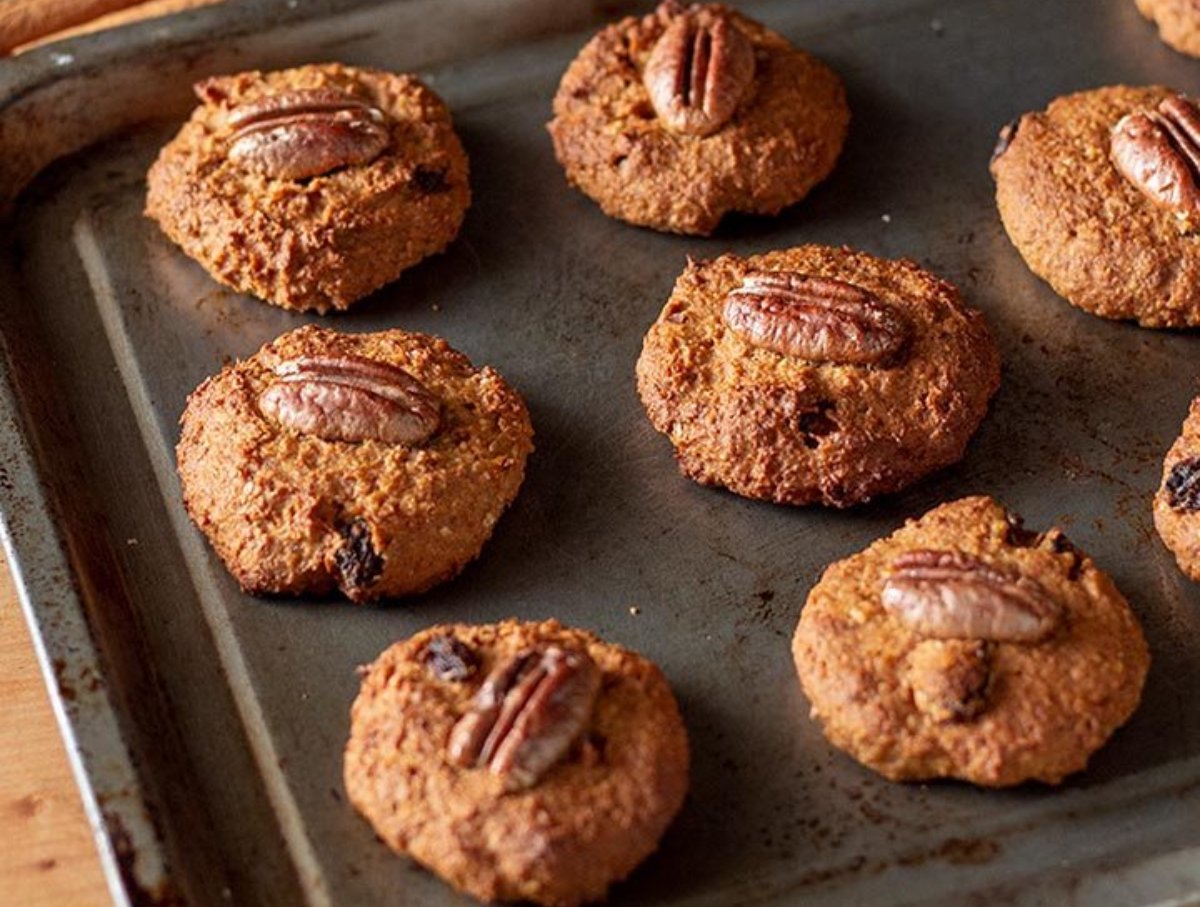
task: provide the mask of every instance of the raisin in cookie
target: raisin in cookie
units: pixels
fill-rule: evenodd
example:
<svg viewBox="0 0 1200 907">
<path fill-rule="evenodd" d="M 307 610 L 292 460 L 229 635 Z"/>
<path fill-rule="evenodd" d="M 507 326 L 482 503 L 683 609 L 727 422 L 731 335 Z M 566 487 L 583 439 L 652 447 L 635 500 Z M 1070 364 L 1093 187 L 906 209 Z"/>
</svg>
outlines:
<svg viewBox="0 0 1200 907">
<path fill-rule="evenodd" d="M 685 729 L 671 689 L 659 669 L 638 654 L 553 622 L 438 626 L 391 646 L 366 670 L 353 713 L 343 769 L 350 801 L 389 847 L 422 863 L 458 889 L 483 901 L 516 900 L 565 907 L 602 898 L 611 883 L 625 877 L 652 852 L 683 801 L 688 785 L 689 752 Z"/>
<path fill-rule="evenodd" d="M 1073 305 L 1107 319 L 1132 319 L 1149 328 L 1200 326 L 1200 170 L 1200 113 L 1193 102 L 1166 88 L 1114 86 L 1070 95 L 1054 100 L 1044 112 L 1028 113 L 1004 128 L 991 165 L 999 211 L 1007 233 L 1030 268 Z"/>
<path fill-rule="evenodd" d="M 654 428 L 670 437 L 682 472 L 700 483 L 725 486 L 740 495 L 783 503 L 849 506 L 905 487 L 930 472 L 959 460 L 999 383 L 999 357 L 981 314 L 965 306 L 955 288 L 908 261 L 889 261 L 845 248 L 805 246 L 747 258 L 725 255 L 712 261 L 690 261 L 646 339 L 637 367 L 638 390 Z"/>
<path fill-rule="evenodd" d="M 1200 397 L 1192 402 L 1180 434 L 1166 455 L 1161 485 L 1155 497 L 1153 508 L 1155 526 L 1164 543 L 1174 553 L 1180 569 L 1193 580 L 1200 581 Z"/>
<path fill-rule="evenodd" d="M 1161 40 L 1177 51 L 1192 56 L 1200 56 L 1200 6 L 1193 0 L 1135 0 L 1137 7 L 1144 17 L 1157 24 Z"/>
<path fill-rule="evenodd" d="M 310 326 L 291 331 L 202 383 L 188 400 L 176 454 L 187 511 L 243 588 L 252 593 L 323 594 L 338 590 L 356 602 L 419 592 L 455 575 L 477 555 L 521 485 L 533 434 L 524 402 L 492 368 L 477 369 L 442 339 L 398 330 L 350 335 Z"/>
<path fill-rule="evenodd" d="M 895 781 L 952 777 L 993 788 L 1030 780 L 1054 783 L 1085 767 L 1088 759 L 1137 708 L 1150 659 L 1138 620 L 1110 579 L 1055 528 L 1039 535 L 1021 529 L 1020 521 L 989 497 L 971 497 L 940 506 L 858 554 L 830 566 L 810 593 L 792 644 L 800 680 L 828 740 L 859 761 Z"/>
<path fill-rule="evenodd" d="M 660 230 L 691 234 L 711 234 L 726 213 L 774 214 L 801 199 L 832 171 L 845 139 L 850 116 L 841 82 L 830 69 L 777 34 L 726 6 L 662 3 L 651 16 L 626 18 L 604 29 L 587 44 L 565 73 L 554 101 L 554 118 L 548 125 L 557 156 L 570 181 L 615 218 Z"/>
<path fill-rule="evenodd" d="M 429 255 L 443 250 L 456 237 L 470 200 L 467 159 L 443 101 L 414 77 L 327 63 L 270 73 L 252 72 L 208 79 L 195 85 L 202 104 L 161 153 L 149 172 L 146 211 L 171 239 L 222 283 L 287 309 L 324 311 L 345 309 Z"/>
</svg>

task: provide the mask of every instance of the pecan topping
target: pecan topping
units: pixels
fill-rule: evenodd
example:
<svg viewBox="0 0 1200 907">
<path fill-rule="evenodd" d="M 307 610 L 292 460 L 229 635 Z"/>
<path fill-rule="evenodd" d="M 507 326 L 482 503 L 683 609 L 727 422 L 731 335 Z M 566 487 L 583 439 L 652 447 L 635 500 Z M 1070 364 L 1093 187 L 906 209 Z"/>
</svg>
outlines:
<svg viewBox="0 0 1200 907">
<path fill-rule="evenodd" d="M 980 640 L 947 640 L 931 639 L 920 642 L 909 654 L 906 675 L 912 689 L 914 703 L 920 711 L 936 722 L 941 723 L 971 720 L 985 709 L 990 675 L 990 644 Z"/>
<path fill-rule="evenodd" d="M 472 649 L 452 635 L 445 634 L 433 637 L 426 645 L 423 656 L 426 667 L 439 681 L 460 682 L 472 677 L 478 669 L 478 657 Z"/>
<path fill-rule="evenodd" d="M 237 106 L 229 114 L 226 122 L 231 131 L 227 155 L 230 160 L 244 169 L 278 179 L 295 180 L 318 176 L 339 168 L 369 163 L 389 145 L 390 136 L 383 111 L 344 91 L 327 88 L 278 92 Z"/>
<path fill-rule="evenodd" d="M 643 79 L 655 112 L 668 129 L 690 135 L 705 136 L 720 130 L 733 116 L 754 79 L 755 62 L 753 46 L 743 32 L 724 15 L 698 17 L 685 14 L 675 19 L 656 43 L 646 63 Z"/>
<path fill-rule="evenodd" d="M 1175 510 L 1190 511 L 1200 510 L 1200 458 L 1193 457 L 1181 460 L 1173 465 L 1165 481 L 1164 486 L 1169 506 Z"/>
<path fill-rule="evenodd" d="M 1163 100 L 1156 109 L 1139 111 L 1123 117 L 1111 131 L 1111 153 L 1114 164 L 1125 177 L 1154 203 L 1170 210 L 1178 217 L 1189 222 L 1200 217 L 1200 109 L 1184 96 L 1173 96 Z"/>
<path fill-rule="evenodd" d="M 483 682 L 469 709 L 453 727 L 447 747 L 450 763 L 464 767 L 485 767 L 501 779 L 506 791 L 528 789 L 565 756 L 588 725 L 602 674 L 586 652 L 552 645 L 545 648 L 526 650 L 498 664 Z"/>
<path fill-rule="evenodd" d="M 1061 609 L 1040 584 L 1016 571 L 998 568 L 965 554 L 950 551 L 918 550 L 899 555 L 893 563 L 893 571 L 883 585 L 882 604 L 918 635 L 940 639 L 977 639 L 993 641 L 1037 642 L 1049 635 L 1061 620 Z"/>
<path fill-rule="evenodd" d="M 755 346 L 811 361 L 858 365 L 878 364 L 894 358 L 907 343 L 909 326 L 896 311 L 867 290 L 838 280 L 780 271 L 761 271 L 748 274 L 740 285 L 727 295 L 724 310 L 725 322 L 734 332 Z"/>
<path fill-rule="evenodd" d="M 437 429 L 440 421 L 437 401 L 423 385 L 405 371 L 389 364 L 356 356 L 301 358 L 281 362 L 274 370 L 279 379 L 262 392 L 258 401 L 261 411 L 283 426 L 327 440 L 354 442 L 373 440 L 391 444 L 415 446 L 429 439 Z"/>
</svg>

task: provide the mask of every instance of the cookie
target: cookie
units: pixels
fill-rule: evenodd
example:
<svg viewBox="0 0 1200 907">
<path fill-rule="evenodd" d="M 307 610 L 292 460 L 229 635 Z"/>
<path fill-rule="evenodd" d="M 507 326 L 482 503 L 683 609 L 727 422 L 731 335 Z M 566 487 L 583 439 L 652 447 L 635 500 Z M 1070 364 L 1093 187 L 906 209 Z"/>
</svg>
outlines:
<svg viewBox="0 0 1200 907">
<path fill-rule="evenodd" d="M 1164 543 L 1174 554 L 1181 570 L 1192 580 L 1200 581 L 1200 397 L 1192 402 L 1179 437 L 1166 455 L 1161 483 L 1154 500 L 1153 509 L 1155 526 Z"/>
<path fill-rule="evenodd" d="M 1143 16 L 1158 26 L 1160 39 L 1174 49 L 1182 53 L 1193 56 L 1200 56 L 1200 7 L 1192 0 L 1136 0 L 1136 5 Z"/>
<path fill-rule="evenodd" d="M 553 103 L 554 118 L 547 126 L 569 182 L 597 202 L 606 214 L 639 225 L 673 233 L 710 234 L 728 212 L 771 215 L 801 200 L 832 171 L 845 139 L 850 115 L 841 81 L 829 68 L 779 35 L 730 8 L 714 4 L 685 6 L 668 0 L 649 16 L 626 18 L 602 30 L 584 48 L 565 72 Z"/>
<path fill-rule="evenodd" d="M 1011 786 L 1031 779 L 1053 784 L 1084 768 L 1091 754 L 1130 716 L 1138 704 L 1149 663 L 1148 650 L 1137 619 L 1111 580 L 1055 528 L 1039 535 L 1022 529 L 1020 521 L 989 497 L 970 497 L 940 506 L 855 555 L 830 566 L 808 596 L 792 645 L 801 684 L 829 741 L 865 765 L 893 780 L 956 778 L 989 787 Z"/>
<path fill-rule="evenodd" d="M 1200 159 L 1200 148 L 1179 123 L 1200 117 L 1195 105 L 1164 87 L 1113 86 L 1066 96 L 1053 101 L 1045 111 L 1026 114 L 1004 128 L 991 165 L 1000 215 L 1006 231 L 1028 266 L 1074 306 L 1105 318 L 1134 320 L 1149 328 L 1200 326 L 1200 190 L 1193 160 Z"/>
<path fill-rule="evenodd" d="M 452 577 L 478 555 L 502 512 L 517 494 L 532 445 L 529 416 L 521 397 L 491 368 L 476 369 L 441 338 L 395 330 L 371 334 L 343 334 L 311 325 L 285 334 L 201 384 L 188 399 L 176 454 L 187 511 L 242 587 L 251 594 L 324 594 L 339 590 L 356 603 L 420 592 Z"/>
<path fill-rule="evenodd" d="M 652 425 L 671 439 L 682 473 L 703 484 L 723 486 L 741 495 L 783 503 L 848 507 L 897 490 L 961 458 L 999 383 L 999 357 L 981 313 L 966 307 L 955 288 L 909 261 L 882 259 L 849 249 L 811 245 L 744 258 L 728 254 L 711 261 L 690 261 L 655 324 L 649 329 L 637 367 L 638 390 Z"/>
<path fill-rule="evenodd" d="M 195 85 L 202 103 L 174 139 L 164 147 L 149 172 L 146 211 L 173 241 L 223 284 L 290 310 L 343 310 L 430 255 L 441 251 L 456 237 L 470 200 L 467 159 L 443 102 L 415 77 L 326 63 L 271 73 L 251 72 L 207 79 Z"/>
<path fill-rule="evenodd" d="M 683 802 L 688 784 L 689 751 L 685 729 L 674 697 L 660 670 L 642 656 L 555 622 L 436 626 L 388 648 L 366 671 L 353 709 L 343 774 L 350 801 L 389 847 L 420 862 L 458 889 L 482 901 L 515 900 L 565 907 L 602 898 L 610 884 L 626 876 L 653 851 Z"/>
</svg>

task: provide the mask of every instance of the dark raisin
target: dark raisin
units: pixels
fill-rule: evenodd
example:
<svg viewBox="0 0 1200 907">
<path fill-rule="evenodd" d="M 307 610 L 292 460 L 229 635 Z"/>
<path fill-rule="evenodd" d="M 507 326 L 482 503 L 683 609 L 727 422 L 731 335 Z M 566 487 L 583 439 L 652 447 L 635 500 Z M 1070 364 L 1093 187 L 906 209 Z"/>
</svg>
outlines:
<svg viewBox="0 0 1200 907">
<path fill-rule="evenodd" d="M 1200 458 L 1193 457 L 1181 460 L 1172 467 L 1165 483 L 1165 488 L 1169 505 L 1174 509 L 1192 512 L 1200 509 Z"/>
<path fill-rule="evenodd" d="M 415 169 L 411 178 L 411 184 L 417 191 L 423 194 L 436 194 L 448 191 L 450 186 L 447 180 L 447 172 L 445 168 L 434 168 L 418 165 Z"/>
<path fill-rule="evenodd" d="M 341 585 L 347 590 L 364 588 L 372 584 L 382 572 L 383 564 L 382 557 L 373 549 L 369 524 L 360 518 L 356 518 L 338 528 L 345 541 L 334 557 L 335 565 L 341 577 Z"/>
<path fill-rule="evenodd" d="M 441 681 L 460 682 L 469 678 L 477 671 L 479 664 L 478 658 L 472 649 L 451 635 L 439 635 L 430 640 L 424 651 L 424 661 L 429 671 Z"/>
</svg>

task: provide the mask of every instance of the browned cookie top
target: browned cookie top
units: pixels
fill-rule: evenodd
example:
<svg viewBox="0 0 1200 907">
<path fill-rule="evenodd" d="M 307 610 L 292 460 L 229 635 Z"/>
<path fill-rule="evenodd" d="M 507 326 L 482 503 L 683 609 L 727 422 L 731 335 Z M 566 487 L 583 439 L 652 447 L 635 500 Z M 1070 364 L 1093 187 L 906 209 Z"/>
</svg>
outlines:
<svg viewBox="0 0 1200 907">
<path fill-rule="evenodd" d="M 1200 194 L 1187 188 L 1200 180 L 1200 110 L 1168 88 L 1113 86 L 1066 96 L 1053 101 L 1045 112 L 1028 113 L 1006 128 L 992 163 L 999 209 L 1006 231 L 1032 270 L 1074 305 L 1106 318 L 1136 320 L 1146 327 L 1179 327 L 1200 325 Z M 1186 195 L 1172 199 L 1171 183 Z M 1195 117 L 1196 127 L 1181 125 Z"/>
<path fill-rule="evenodd" d="M 1193 0 L 1136 0 L 1137 7 L 1145 17 L 1158 25 L 1160 37 L 1167 44 L 1176 50 L 1192 56 L 1200 56 L 1200 6 Z"/>
<path fill-rule="evenodd" d="M 147 211 L 173 240 L 223 282 L 289 309 L 343 309 L 426 256 L 444 248 L 457 233 L 469 201 L 467 160 L 443 102 L 415 77 L 327 63 L 268 73 L 254 71 L 208 79 L 195 85 L 201 103 L 175 138 L 161 152 L 148 177 Z"/>
<path fill-rule="evenodd" d="M 1175 555 L 1180 569 L 1192 579 L 1200 582 L 1200 398 L 1196 398 L 1192 403 L 1179 436 L 1170 449 L 1165 458 L 1161 483 L 1154 500 L 1153 510 L 1156 529 L 1166 545 Z"/>
<path fill-rule="evenodd" d="M 886 260 L 845 248 L 806 246 L 744 258 L 728 254 L 712 261 L 690 261 L 656 322 L 647 334 L 637 368 L 639 392 L 654 427 L 670 437 L 683 472 L 701 483 L 723 485 L 742 495 L 785 503 L 848 506 L 897 489 L 960 458 L 999 383 L 999 358 L 981 313 L 966 307 L 954 288 L 911 262 Z"/>
<path fill-rule="evenodd" d="M 728 211 L 773 214 L 802 198 L 832 170 L 843 143 L 850 117 L 841 83 L 827 67 L 777 34 L 726 6 L 665 2 L 650 16 L 626 18 L 604 29 L 588 43 L 566 71 L 554 101 L 554 117 L 548 127 L 569 180 L 600 204 L 606 213 L 632 223 L 672 232 L 708 234 Z"/>
<path fill-rule="evenodd" d="M 523 401 L 492 368 L 478 369 L 440 338 L 394 330 L 371 334 L 346 334 L 308 325 L 283 335 L 246 360 L 235 363 L 200 385 L 187 401 L 177 455 L 187 510 L 242 586 L 252 592 L 320 594 L 338 589 L 357 602 L 421 591 L 452 576 L 476 556 L 521 483 L 533 433 Z"/>
<path fill-rule="evenodd" d="M 351 717 L 351 733 L 345 756 L 345 781 L 350 800 L 390 847 L 423 863 L 457 888 L 483 901 L 526 900 L 545 905 L 572 905 L 597 899 L 651 853 L 684 800 L 688 776 L 688 742 L 675 700 L 661 671 L 639 655 L 555 622 L 438 626 L 389 647 L 366 672 Z"/>
<path fill-rule="evenodd" d="M 1090 755 L 1130 716 L 1139 701 L 1150 658 L 1138 621 L 1110 579 L 1055 528 L 1039 535 L 1022 529 L 1019 521 L 989 497 L 971 497 L 940 506 L 854 556 L 831 565 L 809 595 L 794 638 L 793 652 L 802 685 L 829 740 L 868 766 L 895 780 L 955 777 L 986 786 L 1008 786 L 1032 779 L 1054 784 L 1085 766 Z"/>
</svg>

